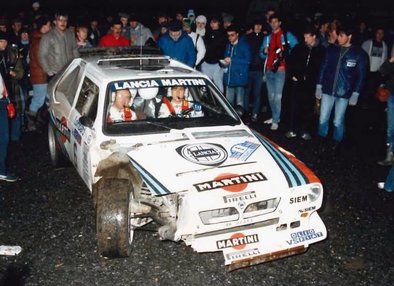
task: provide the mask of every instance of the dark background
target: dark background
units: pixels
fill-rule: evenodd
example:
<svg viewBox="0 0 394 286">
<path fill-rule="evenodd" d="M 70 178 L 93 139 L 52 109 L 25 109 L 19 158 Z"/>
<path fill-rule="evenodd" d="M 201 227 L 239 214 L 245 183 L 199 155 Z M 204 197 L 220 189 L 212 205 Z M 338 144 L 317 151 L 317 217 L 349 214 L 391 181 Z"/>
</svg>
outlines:
<svg viewBox="0 0 394 286">
<path fill-rule="evenodd" d="M 242 22 L 253 12 L 260 14 L 269 6 L 274 6 L 278 8 L 285 17 L 297 17 L 300 15 L 312 15 L 318 11 L 331 16 L 345 16 L 354 19 L 364 18 L 379 22 L 388 25 L 392 24 L 392 16 L 394 9 L 394 1 L 380 0 L 279 0 L 200 0 L 190 0 L 186 1 L 172 0 L 39 0 L 42 9 L 48 11 L 52 11 L 61 9 L 69 11 L 71 15 L 92 15 L 103 16 L 109 14 L 115 14 L 121 11 L 138 13 L 148 18 L 155 15 L 160 11 L 164 11 L 173 16 L 177 10 L 183 11 L 186 15 L 188 9 L 194 9 L 196 15 L 200 14 L 204 14 L 208 15 L 212 13 L 227 12 L 232 14 Z M 1 0 L 0 7 L 0 15 L 14 13 L 21 10 L 29 11 L 34 0 Z"/>
</svg>

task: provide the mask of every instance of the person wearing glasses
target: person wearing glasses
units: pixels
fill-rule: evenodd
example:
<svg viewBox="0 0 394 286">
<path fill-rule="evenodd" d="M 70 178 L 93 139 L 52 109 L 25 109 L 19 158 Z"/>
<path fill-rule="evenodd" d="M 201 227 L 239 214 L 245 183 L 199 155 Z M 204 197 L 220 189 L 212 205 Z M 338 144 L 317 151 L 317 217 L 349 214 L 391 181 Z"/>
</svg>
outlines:
<svg viewBox="0 0 394 286">
<path fill-rule="evenodd" d="M 228 39 L 228 43 L 225 48 L 224 59 L 219 62 L 225 67 L 224 72 L 224 81 L 226 96 L 230 103 L 234 106 L 239 106 L 246 109 L 245 102 L 245 94 L 248 83 L 249 66 L 251 62 L 251 49 L 248 43 L 244 37 L 240 37 L 240 31 L 238 27 L 234 25 L 230 25 L 226 30 Z"/>
</svg>

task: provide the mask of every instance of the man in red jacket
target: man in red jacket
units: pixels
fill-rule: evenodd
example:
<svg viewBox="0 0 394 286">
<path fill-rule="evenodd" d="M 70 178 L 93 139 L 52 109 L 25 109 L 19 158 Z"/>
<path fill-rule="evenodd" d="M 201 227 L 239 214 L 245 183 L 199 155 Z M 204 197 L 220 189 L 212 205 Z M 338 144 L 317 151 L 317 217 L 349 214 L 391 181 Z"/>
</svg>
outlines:
<svg viewBox="0 0 394 286">
<path fill-rule="evenodd" d="M 105 35 L 100 39 L 99 44 L 100 47 L 114 47 L 129 46 L 130 44 L 129 40 L 121 35 L 122 29 L 122 24 L 119 20 L 112 22 L 111 29 L 112 33 Z"/>
</svg>

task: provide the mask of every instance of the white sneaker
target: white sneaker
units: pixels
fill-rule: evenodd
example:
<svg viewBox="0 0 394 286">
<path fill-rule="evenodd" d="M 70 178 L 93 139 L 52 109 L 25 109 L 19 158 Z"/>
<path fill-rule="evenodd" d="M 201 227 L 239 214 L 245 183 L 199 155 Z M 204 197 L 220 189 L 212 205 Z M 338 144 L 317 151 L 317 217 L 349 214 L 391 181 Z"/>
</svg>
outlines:
<svg viewBox="0 0 394 286">
<path fill-rule="evenodd" d="M 378 188 L 380 189 L 384 189 L 384 182 L 378 182 L 377 185 Z"/>
<path fill-rule="evenodd" d="M 272 124 L 272 118 L 269 119 L 264 121 L 264 124 Z"/>
<path fill-rule="evenodd" d="M 278 123 L 272 123 L 271 127 L 269 128 L 272 130 L 277 130 L 278 128 Z"/>
</svg>

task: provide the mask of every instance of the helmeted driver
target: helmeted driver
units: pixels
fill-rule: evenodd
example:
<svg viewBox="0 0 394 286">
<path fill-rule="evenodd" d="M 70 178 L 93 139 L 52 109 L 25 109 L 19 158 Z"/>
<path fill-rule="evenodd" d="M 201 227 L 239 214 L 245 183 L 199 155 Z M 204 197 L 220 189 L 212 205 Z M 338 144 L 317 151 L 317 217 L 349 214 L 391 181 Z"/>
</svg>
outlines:
<svg viewBox="0 0 394 286">
<path fill-rule="evenodd" d="M 122 89 L 114 92 L 113 97 L 113 102 L 111 106 L 109 111 L 108 122 L 110 123 L 114 122 L 129 121 L 136 120 L 137 116 L 135 112 L 131 109 L 135 95 L 132 94 L 129 89 Z"/>
<path fill-rule="evenodd" d="M 162 102 L 158 115 L 159 119 L 161 117 L 180 116 L 184 115 L 185 112 L 190 110 L 192 104 L 185 99 L 185 94 L 186 88 L 183 86 L 173 86 L 171 89 L 171 99 L 164 97 L 163 98 Z"/>
</svg>

